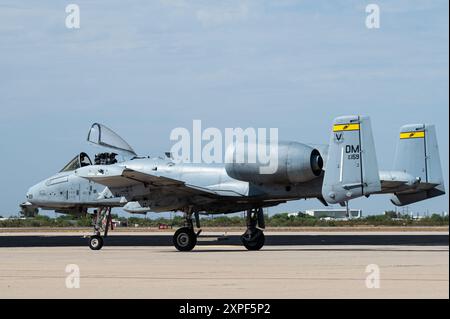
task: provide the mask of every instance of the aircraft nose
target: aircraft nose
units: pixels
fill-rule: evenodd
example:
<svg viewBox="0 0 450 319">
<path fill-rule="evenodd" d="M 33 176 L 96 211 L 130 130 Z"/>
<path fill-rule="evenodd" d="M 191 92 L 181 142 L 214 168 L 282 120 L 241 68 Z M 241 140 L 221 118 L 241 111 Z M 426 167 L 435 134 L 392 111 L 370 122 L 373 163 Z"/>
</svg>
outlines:
<svg viewBox="0 0 450 319">
<path fill-rule="evenodd" d="M 37 192 L 39 183 L 29 188 L 26 194 L 26 196 L 27 200 L 31 203 L 37 199 Z"/>
</svg>

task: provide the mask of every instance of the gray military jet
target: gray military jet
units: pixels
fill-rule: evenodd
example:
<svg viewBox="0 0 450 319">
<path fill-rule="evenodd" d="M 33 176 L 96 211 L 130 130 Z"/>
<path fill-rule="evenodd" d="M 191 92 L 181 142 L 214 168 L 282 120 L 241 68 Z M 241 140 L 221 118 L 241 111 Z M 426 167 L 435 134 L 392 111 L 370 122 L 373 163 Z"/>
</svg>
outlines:
<svg viewBox="0 0 450 319">
<path fill-rule="evenodd" d="M 178 211 L 184 213 L 185 226 L 177 230 L 173 237 L 174 246 L 181 251 L 189 251 L 194 248 L 201 230 L 199 214 L 223 214 L 247 211 L 247 229 L 241 238 L 244 246 L 249 250 L 260 250 L 266 241 L 263 232 L 265 226 L 263 208 L 273 206 L 293 200 L 314 198 L 325 204 L 340 204 L 344 207 L 351 199 L 376 194 L 392 194 L 391 202 L 399 206 L 406 205 L 445 194 L 444 185 L 434 125 L 422 124 L 406 125 L 401 128 L 392 171 L 379 171 L 369 117 L 353 115 L 336 118 L 332 126 L 330 143 L 322 147 L 294 142 L 278 142 L 277 147 L 278 165 L 276 171 L 270 174 L 261 174 L 258 163 L 243 163 L 232 160 L 222 164 L 199 164 L 175 162 L 170 155 L 154 158 L 138 156 L 128 143 L 107 127 L 97 123 L 93 124 L 89 132 L 88 141 L 107 148 L 115 152 L 96 154 L 94 164 L 86 153 L 81 153 L 74 158 L 58 173 L 31 187 L 27 193 L 27 201 L 20 206 L 27 212 L 40 208 L 71 214 L 85 214 L 94 207 L 94 235 L 89 237 L 89 247 L 94 250 L 101 249 L 111 223 L 111 208 L 121 207 L 127 212 L 136 213 Z M 239 148 L 231 148 L 232 155 L 237 152 Z M 126 157 L 118 161 L 118 153 Z"/>
</svg>

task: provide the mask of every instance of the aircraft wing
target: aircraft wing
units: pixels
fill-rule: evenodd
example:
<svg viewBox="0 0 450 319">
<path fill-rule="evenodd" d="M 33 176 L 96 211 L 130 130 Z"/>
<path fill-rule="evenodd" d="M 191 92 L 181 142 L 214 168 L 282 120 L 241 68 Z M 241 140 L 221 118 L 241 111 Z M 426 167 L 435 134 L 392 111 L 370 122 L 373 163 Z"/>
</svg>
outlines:
<svg viewBox="0 0 450 319">
<path fill-rule="evenodd" d="M 163 193 L 170 193 L 175 195 L 181 199 L 185 199 L 199 207 L 214 212 L 229 213 L 251 209 L 257 203 L 267 207 L 274 206 L 280 203 L 285 203 L 287 199 L 281 198 L 267 200 L 258 196 L 250 197 L 245 196 L 233 190 L 228 190 L 224 189 L 218 190 L 213 190 L 188 184 L 182 181 L 169 178 L 164 176 L 160 176 L 146 173 L 127 168 L 125 166 L 109 165 L 91 165 L 80 168 L 75 171 L 76 175 L 106 186 L 105 192 L 109 192 L 111 196 L 113 196 L 109 189 L 131 187 L 139 184 L 143 184 L 151 190 Z M 127 198 L 128 201 L 137 201 L 141 199 L 137 197 Z"/>
<path fill-rule="evenodd" d="M 130 181 L 134 181 L 137 183 L 142 183 L 147 184 L 150 186 L 164 187 L 165 186 L 184 186 L 185 183 L 177 180 L 161 176 L 157 176 L 144 173 L 140 172 L 130 169 L 124 169 L 122 173 L 123 178 L 130 183 Z"/>
<path fill-rule="evenodd" d="M 106 186 L 109 188 L 122 188 L 142 184 L 147 187 L 162 188 L 170 188 L 173 192 L 188 193 L 194 195 L 202 195 L 210 197 L 218 196 L 215 192 L 188 186 L 184 182 L 166 177 L 141 172 L 127 168 L 123 166 L 118 166 L 92 165 L 90 166 L 83 167 L 75 171 L 76 175 Z"/>
</svg>

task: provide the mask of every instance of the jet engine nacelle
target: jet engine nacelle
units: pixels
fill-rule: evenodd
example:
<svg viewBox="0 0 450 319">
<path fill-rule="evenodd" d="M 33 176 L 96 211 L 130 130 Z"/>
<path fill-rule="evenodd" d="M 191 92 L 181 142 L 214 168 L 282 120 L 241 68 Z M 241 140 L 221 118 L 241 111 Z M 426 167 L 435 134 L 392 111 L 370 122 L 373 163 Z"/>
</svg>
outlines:
<svg viewBox="0 0 450 319">
<path fill-rule="evenodd" d="M 259 183 L 267 183 L 288 184 L 306 182 L 321 176 L 323 165 L 323 160 L 319 151 L 311 146 L 295 142 L 278 142 L 276 145 L 268 142 L 255 144 L 245 143 L 236 143 L 227 148 L 226 155 L 226 163 L 225 168 L 228 175 L 235 179 L 248 182 Z M 260 154 L 265 154 L 262 162 Z"/>
</svg>

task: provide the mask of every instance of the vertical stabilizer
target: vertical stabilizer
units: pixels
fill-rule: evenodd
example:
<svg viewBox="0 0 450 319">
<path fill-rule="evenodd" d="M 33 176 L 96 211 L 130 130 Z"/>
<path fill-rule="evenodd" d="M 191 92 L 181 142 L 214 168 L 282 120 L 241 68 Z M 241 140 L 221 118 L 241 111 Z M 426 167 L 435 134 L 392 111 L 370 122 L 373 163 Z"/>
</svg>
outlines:
<svg viewBox="0 0 450 319">
<path fill-rule="evenodd" d="M 426 124 L 409 124 L 401 127 L 398 142 L 394 159 L 394 170 L 409 174 L 419 181 L 417 188 L 414 192 L 402 192 L 394 194 L 391 200 L 394 204 L 400 206 L 409 204 L 445 194 L 444 181 L 442 171 L 435 127 L 434 125 Z"/>
<path fill-rule="evenodd" d="M 378 166 L 372 132 L 370 118 L 365 116 L 352 115 L 348 116 L 339 117 L 334 120 L 328 153 L 328 156 L 322 190 L 322 194 L 325 200 L 329 203 L 341 203 L 356 198 L 369 195 L 381 191 L 381 186 L 379 176 Z"/>
</svg>

